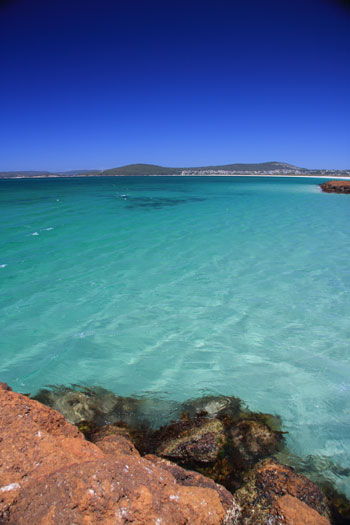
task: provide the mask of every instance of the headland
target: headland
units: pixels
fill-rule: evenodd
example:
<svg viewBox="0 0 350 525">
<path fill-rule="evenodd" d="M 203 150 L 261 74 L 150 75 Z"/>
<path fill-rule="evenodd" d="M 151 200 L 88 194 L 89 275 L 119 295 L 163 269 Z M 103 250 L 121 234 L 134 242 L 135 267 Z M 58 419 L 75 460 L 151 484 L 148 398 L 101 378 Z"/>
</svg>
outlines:
<svg viewBox="0 0 350 525">
<path fill-rule="evenodd" d="M 150 164 L 132 164 L 115 168 L 103 170 L 88 170 L 84 169 L 60 172 L 40 171 L 0 171 L 0 179 L 19 178 L 66 178 L 83 177 L 150 176 L 175 176 L 192 177 L 197 176 L 201 177 L 210 176 L 249 176 L 253 177 L 260 176 L 270 177 L 272 176 L 330 178 L 350 178 L 350 169 L 346 170 L 310 169 L 298 167 L 287 163 L 273 161 L 269 162 L 251 164 L 245 163 L 198 167 L 166 167 Z"/>
</svg>

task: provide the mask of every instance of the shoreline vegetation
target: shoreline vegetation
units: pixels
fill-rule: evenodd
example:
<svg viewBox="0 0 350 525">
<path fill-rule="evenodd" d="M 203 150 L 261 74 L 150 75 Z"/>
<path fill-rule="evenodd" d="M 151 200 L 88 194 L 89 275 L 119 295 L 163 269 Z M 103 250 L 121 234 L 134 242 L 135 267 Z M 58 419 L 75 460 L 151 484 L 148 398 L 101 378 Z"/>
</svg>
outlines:
<svg viewBox="0 0 350 525">
<path fill-rule="evenodd" d="M 5 383 L 0 383 L 1 422 L 0 431 L 0 451 L 2 459 L 0 498 L 0 523 L 78 523 L 122 523 L 175 525 L 179 523 L 218 525 L 325 525 L 350 523 L 350 502 L 317 472 L 317 457 L 312 466 L 288 451 L 280 416 L 253 412 L 238 398 L 231 396 L 207 396 L 178 403 L 162 399 L 122 397 L 100 387 L 54 386 L 41 390 L 33 397 L 16 393 Z M 349 472 L 336 472 L 347 477 Z"/>
<path fill-rule="evenodd" d="M 236 176 L 240 177 L 245 176 L 255 177 L 259 176 L 272 177 L 302 177 L 325 178 L 350 178 L 350 170 L 307 169 L 280 162 L 267 162 L 256 164 L 234 164 L 218 166 L 195 167 L 183 168 L 172 168 L 149 164 L 133 164 L 106 170 L 77 170 L 62 172 L 36 171 L 0 171 L 0 179 L 39 178 L 71 178 L 90 177 L 161 176 L 201 177 L 206 176 Z"/>
</svg>

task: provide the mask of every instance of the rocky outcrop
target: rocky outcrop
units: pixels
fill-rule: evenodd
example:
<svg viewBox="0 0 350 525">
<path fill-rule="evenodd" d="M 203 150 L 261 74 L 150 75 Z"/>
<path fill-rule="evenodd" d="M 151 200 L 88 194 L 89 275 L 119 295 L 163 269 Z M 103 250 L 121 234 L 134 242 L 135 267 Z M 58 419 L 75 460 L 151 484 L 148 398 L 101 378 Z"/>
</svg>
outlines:
<svg viewBox="0 0 350 525">
<path fill-rule="evenodd" d="M 142 404 L 102 391 L 101 403 L 96 393 L 73 396 L 68 389 L 60 399 L 64 408 L 70 411 L 68 399 L 74 399 L 73 412 L 79 420 L 77 427 L 72 425 L 58 412 L 26 396 L 12 392 L 6 384 L 0 383 L 0 523 L 18 524 L 29 523 L 45 525 L 91 524 L 182 525 L 330 525 L 329 503 L 323 491 L 309 479 L 270 457 L 284 444 L 279 419 L 271 415 L 248 412 L 236 398 L 212 397 L 186 402 L 182 419 L 155 430 L 150 426 L 130 425 L 126 420 L 97 426 L 94 417 L 103 422 L 107 413 L 115 413 L 115 399 L 119 415 L 127 405 L 140 412 Z M 343 498 L 332 516 L 332 523 L 343 525 L 348 503 Z M 82 421 L 92 407 L 91 421 Z M 128 422 L 134 421 L 135 413 L 127 415 Z M 218 483 L 221 479 L 231 491 Z M 338 496 L 333 494 L 333 507 Z"/>
<path fill-rule="evenodd" d="M 68 422 L 56 411 L 24 396 L 7 389 L 0 389 L 0 480 L 0 522 L 13 524 L 24 523 L 67 525 L 73 523 L 79 524 L 86 523 L 120 524 L 131 522 L 137 525 L 158 524 L 175 525 L 183 523 L 194 524 L 232 524 L 239 509 L 228 491 L 200 474 L 188 472 L 178 466 L 152 458 L 142 458 L 123 432 L 103 432 L 95 439 L 96 444 L 86 441 L 82 433 Z"/>
<path fill-rule="evenodd" d="M 350 192 L 350 180 L 332 180 L 324 183 L 320 185 L 321 188 L 323 192 L 332 193 L 342 193 L 349 194 Z"/>
<path fill-rule="evenodd" d="M 268 523 L 272 525 L 281 523 L 300 524 L 310 523 L 315 524 L 329 524 L 330 513 L 327 500 L 322 490 L 304 476 L 295 472 L 291 468 L 281 464 L 272 459 L 267 459 L 258 463 L 246 476 L 245 484 L 235 494 L 235 499 L 241 509 L 240 522 L 245 525 L 264 525 Z M 299 512 L 299 521 L 294 521 Z M 303 515 L 306 521 L 300 521 Z"/>
<path fill-rule="evenodd" d="M 278 430 L 273 430 L 265 421 L 268 415 L 241 411 L 231 414 L 218 412 L 216 417 L 201 410 L 200 414 L 190 419 L 186 411 L 182 419 L 149 434 L 145 442 L 146 447 L 145 451 L 170 460 L 186 468 L 198 471 L 233 491 L 241 486 L 244 473 L 260 460 L 276 453 L 284 444 L 283 433 Z"/>
<path fill-rule="evenodd" d="M 59 524 L 86 523 L 120 524 L 131 522 L 137 524 L 162 524 L 199 523 L 218 524 L 224 523 L 236 511 L 232 496 L 227 495 L 226 504 L 214 487 L 202 487 L 200 482 L 191 486 L 181 485 L 170 472 L 146 460 L 133 455 L 125 455 L 116 449 L 114 455 L 107 455 L 99 460 L 72 465 L 26 487 L 22 492 L 19 500 L 10 515 L 12 523 L 24 523 L 23 518 L 29 523 L 55 523 Z"/>
</svg>

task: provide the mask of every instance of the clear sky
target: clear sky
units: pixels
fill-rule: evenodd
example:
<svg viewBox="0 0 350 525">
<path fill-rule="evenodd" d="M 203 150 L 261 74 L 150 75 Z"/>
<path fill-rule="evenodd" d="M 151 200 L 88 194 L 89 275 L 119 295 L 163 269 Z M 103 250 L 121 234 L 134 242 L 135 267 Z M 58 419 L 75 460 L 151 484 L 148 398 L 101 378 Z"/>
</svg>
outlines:
<svg viewBox="0 0 350 525">
<path fill-rule="evenodd" d="M 0 170 L 64 170 L 86 168 L 110 168 L 130 163 L 144 162 L 172 166 L 192 166 L 241 162 L 283 161 L 310 168 L 350 168 L 350 11 L 345 2 L 326 0 L 70 0 L 0 0 Z"/>
</svg>

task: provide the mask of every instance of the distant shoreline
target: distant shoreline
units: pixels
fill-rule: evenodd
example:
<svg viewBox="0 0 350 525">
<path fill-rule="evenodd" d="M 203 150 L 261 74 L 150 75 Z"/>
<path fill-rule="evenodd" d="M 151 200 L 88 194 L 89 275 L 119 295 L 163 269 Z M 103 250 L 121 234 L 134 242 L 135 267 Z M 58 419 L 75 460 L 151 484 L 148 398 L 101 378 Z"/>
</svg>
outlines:
<svg viewBox="0 0 350 525">
<path fill-rule="evenodd" d="M 290 178 L 329 179 L 350 180 L 350 177 L 330 175 L 329 176 L 321 175 L 320 176 L 314 175 L 281 175 L 263 174 L 259 175 L 245 174 L 213 174 L 207 175 L 201 174 L 195 175 L 197 174 L 180 175 L 176 174 L 172 175 L 166 174 L 163 175 L 159 174 L 155 174 L 151 175 L 85 175 L 67 176 L 61 175 L 39 176 L 28 176 L 0 177 L 0 181 L 3 180 L 10 181 L 8 180 L 54 179 L 65 179 L 70 180 L 74 179 L 109 178 L 137 178 L 141 177 L 145 178 L 152 177 L 162 177 L 193 178 L 204 177 L 206 178 L 221 177 L 219 178 L 228 177 L 264 178 Z"/>
</svg>

